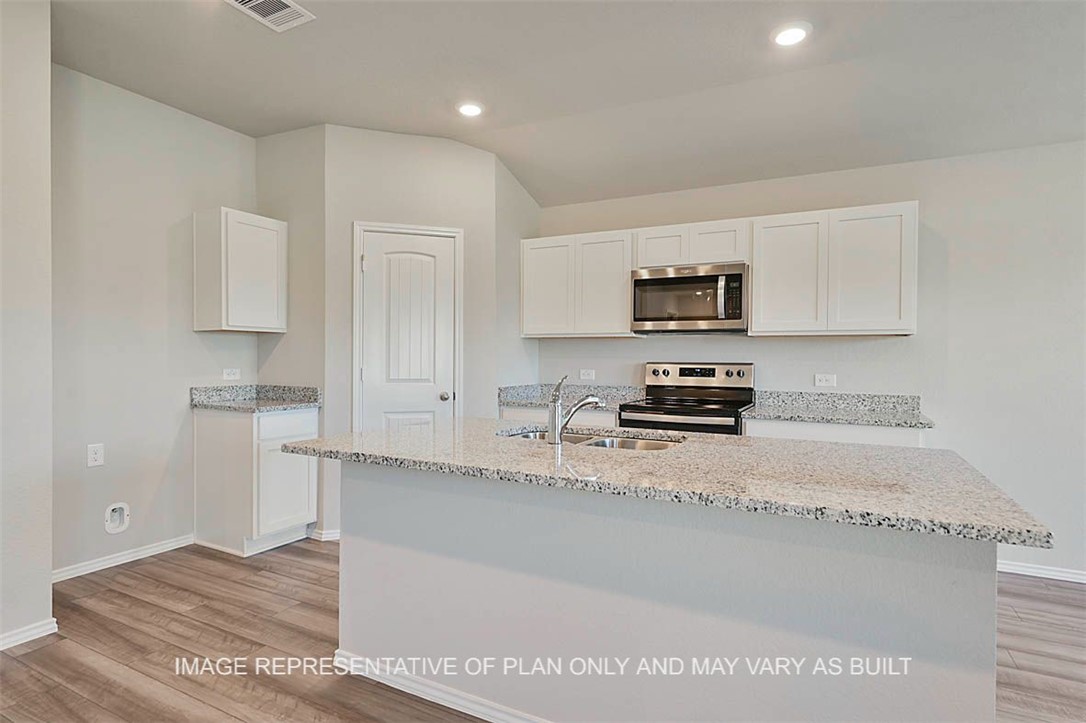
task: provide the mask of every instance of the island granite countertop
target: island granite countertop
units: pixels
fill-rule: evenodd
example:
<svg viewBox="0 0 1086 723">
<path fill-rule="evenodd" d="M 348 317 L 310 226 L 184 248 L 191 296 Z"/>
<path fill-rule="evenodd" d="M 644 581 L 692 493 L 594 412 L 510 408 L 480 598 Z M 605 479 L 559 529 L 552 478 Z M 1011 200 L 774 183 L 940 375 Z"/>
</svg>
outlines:
<svg viewBox="0 0 1086 723">
<path fill-rule="evenodd" d="M 375 430 L 284 444 L 282 451 L 310 456 L 498 480 L 733 509 L 738 510 L 1037 547 L 1052 547 L 1052 533 L 955 452 L 948 450 L 626 429 L 569 428 L 583 434 L 682 440 L 681 444 L 662 450 L 646 451 L 586 447 L 567 443 L 559 446 L 509 436 L 543 429 L 538 425 L 488 419 L 464 418 L 438 421 L 430 431 L 414 427 L 399 431 Z"/>
</svg>

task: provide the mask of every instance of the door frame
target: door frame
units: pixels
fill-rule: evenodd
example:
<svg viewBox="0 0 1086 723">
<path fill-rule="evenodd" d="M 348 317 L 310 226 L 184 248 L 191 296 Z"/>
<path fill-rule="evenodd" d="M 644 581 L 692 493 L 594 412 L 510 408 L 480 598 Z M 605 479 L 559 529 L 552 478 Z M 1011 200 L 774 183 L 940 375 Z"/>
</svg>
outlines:
<svg viewBox="0 0 1086 723">
<path fill-rule="evenodd" d="M 463 396 L 463 278 L 464 270 L 463 255 L 464 229 L 356 221 L 353 224 L 353 255 L 352 344 L 351 397 L 352 401 L 351 430 L 357 433 L 362 427 L 362 405 L 364 389 L 363 347 L 365 316 L 363 307 L 364 259 L 364 236 L 366 232 L 438 237 L 447 239 L 453 244 L 454 258 L 454 270 L 453 289 L 454 296 L 453 361 L 453 417 L 461 416 Z"/>
</svg>

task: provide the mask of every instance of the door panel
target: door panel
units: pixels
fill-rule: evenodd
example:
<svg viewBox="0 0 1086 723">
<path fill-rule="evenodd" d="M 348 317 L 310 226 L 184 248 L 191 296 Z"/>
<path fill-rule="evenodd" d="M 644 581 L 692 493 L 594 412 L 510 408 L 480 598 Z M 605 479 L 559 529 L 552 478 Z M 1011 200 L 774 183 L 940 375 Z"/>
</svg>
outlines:
<svg viewBox="0 0 1086 723">
<path fill-rule="evenodd" d="M 241 212 L 228 210 L 226 220 L 226 265 L 227 325 L 232 327 L 275 328 L 285 327 L 286 230 L 284 223 Z"/>
<path fill-rule="evenodd" d="M 521 283 L 522 289 L 521 301 L 522 331 L 523 335 L 568 333 L 574 331 L 574 270 L 575 240 L 573 236 L 563 238 L 526 241 L 522 243 Z"/>
<path fill-rule="evenodd" d="M 657 228 L 641 229 L 636 232 L 637 242 L 637 267 L 643 267 L 680 265 L 686 263 L 689 255 L 689 226 L 670 226 Z"/>
<path fill-rule="evenodd" d="M 258 471 L 255 536 L 261 536 L 297 525 L 307 524 L 316 520 L 316 459 L 299 455 L 282 453 L 281 446 L 287 438 L 258 444 Z"/>
<path fill-rule="evenodd" d="M 577 297 L 576 332 L 581 333 L 629 333 L 631 326 L 631 300 L 632 240 L 629 233 L 586 234 L 578 242 L 577 251 L 578 257 L 576 267 Z"/>
<path fill-rule="evenodd" d="M 453 416 L 455 299 L 454 294 L 454 242 L 452 238 L 409 234 L 365 232 L 363 242 L 366 265 L 362 281 L 362 348 L 363 370 L 361 419 L 364 427 L 390 429 L 391 420 L 398 420 L 447 418 Z"/>
<path fill-rule="evenodd" d="M 915 328 L 916 250 L 916 203 L 904 203 L 844 210 L 830 212 L 829 235 L 829 329 L 834 330 L 910 330 Z"/>
<path fill-rule="evenodd" d="M 692 224 L 690 232 L 690 250 L 687 263 L 694 264 L 704 264 L 734 262 L 745 262 L 749 261 L 750 229 L 751 223 L 749 219 L 723 221 Z"/>
<path fill-rule="evenodd" d="M 773 331 L 800 331 L 823 330 L 827 328 L 827 227 L 828 215 L 824 212 L 811 212 L 766 217 L 753 220 L 753 313 L 750 332 Z"/>
</svg>

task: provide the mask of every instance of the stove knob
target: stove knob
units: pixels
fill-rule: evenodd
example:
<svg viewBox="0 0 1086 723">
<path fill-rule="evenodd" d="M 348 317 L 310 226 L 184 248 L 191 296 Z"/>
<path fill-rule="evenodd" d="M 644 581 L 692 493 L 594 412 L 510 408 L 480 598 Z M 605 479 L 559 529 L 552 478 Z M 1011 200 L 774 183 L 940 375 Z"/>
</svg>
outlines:
<svg viewBox="0 0 1086 723">
<path fill-rule="evenodd" d="M 725 376 L 729 378 L 730 378 L 734 375 L 733 370 L 729 369 L 725 371 Z"/>
<path fill-rule="evenodd" d="M 652 375 L 656 377 L 660 376 L 660 370 L 655 368 L 652 371 Z"/>
<path fill-rule="evenodd" d="M 664 369 L 663 372 L 663 374 L 665 377 L 670 376 L 670 370 L 668 369 Z"/>
<path fill-rule="evenodd" d="M 745 377 L 746 374 L 744 370 L 739 370 L 737 371 L 737 375 L 740 379 L 741 378 Z"/>
</svg>

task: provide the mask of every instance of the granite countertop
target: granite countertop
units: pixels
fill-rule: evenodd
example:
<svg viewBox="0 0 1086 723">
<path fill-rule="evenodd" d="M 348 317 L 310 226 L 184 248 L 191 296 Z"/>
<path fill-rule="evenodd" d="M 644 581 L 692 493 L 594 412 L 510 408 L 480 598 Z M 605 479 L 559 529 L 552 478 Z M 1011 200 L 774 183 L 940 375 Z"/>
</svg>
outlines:
<svg viewBox="0 0 1086 723">
<path fill-rule="evenodd" d="M 375 430 L 283 445 L 283 451 L 311 456 L 593 492 L 734 509 L 761 513 L 1037 547 L 1052 547 L 1051 532 L 956 453 L 946 450 L 625 429 L 608 430 L 607 435 L 684 440 L 680 445 L 657 451 L 597 448 L 565 444 L 559 448 L 540 441 L 502 436 L 543 429 L 538 425 L 496 420 L 465 418 L 439 421 L 432 430 L 414 427 L 400 431 Z M 571 432 L 600 435 L 601 428 L 569 428 Z"/>
<path fill-rule="evenodd" d="M 920 397 L 915 395 L 873 394 L 823 392 L 756 390 L 756 405 L 742 415 L 745 419 L 789 421 L 923 429 L 935 427 L 933 421 L 920 412 Z M 604 400 L 607 409 L 614 410 L 623 402 L 641 400 L 647 395 L 644 386 L 598 385 L 566 385 L 563 389 L 563 401 L 569 404 L 588 394 L 594 394 Z M 515 407 L 545 407 L 549 405 L 552 383 L 499 387 L 498 406 Z"/>
<path fill-rule="evenodd" d="M 641 386 L 565 384 L 563 388 L 562 398 L 564 403 L 570 404 L 587 395 L 596 395 L 604 402 L 608 410 L 616 411 L 620 403 L 639 400 L 645 398 L 645 387 Z M 499 406 L 516 407 L 548 407 L 554 384 L 532 384 L 500 387 L 498 393 Z"/>
<path fill-rule="evenodd" d="M 934 427 L 933 421 L 920 412 L 920 397 L 916 395 L 867 394 L 822 392 L 757 391 L 755 407 L 743 414 L 745 419 L 790 421 L 924 429 Z"/>
<path fill-rule="evenodd" d="M 315 387 L 276 385 L 223 385 L 219 386 L 195 387 L 190 388 L 190 406 L 195 409 L 209 409 L 247 413 L 258 413 L 316 408 L 321 407 L 322 397 L 321 391 Z"/>
</svg>

